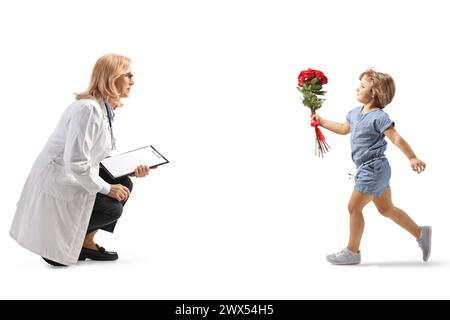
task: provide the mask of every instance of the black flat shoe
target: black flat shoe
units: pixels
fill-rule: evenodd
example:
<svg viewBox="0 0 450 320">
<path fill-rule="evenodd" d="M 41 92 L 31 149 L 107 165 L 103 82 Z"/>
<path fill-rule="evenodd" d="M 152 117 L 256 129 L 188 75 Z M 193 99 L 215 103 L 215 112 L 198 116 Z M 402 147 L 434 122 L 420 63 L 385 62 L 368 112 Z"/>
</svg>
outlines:
<svg viewBox="0 0 450 320">
<path fill-rule="evenodd" d="M 44 260 L 49 264 L 53 266 L 60 267 L 66 267 L 66 265 L 61 264 L 46 258 L 42 257 L 43 259 Z"/>
<path fill-rule="evenodd" d="M 103 247 L 96 245 L 98 249 L 98 251 L 82 247 L 78 261 L 83 261 L 87 259 L 99 261 L 113 261 L 118 259 L 118 254 L 115 252 L 106 251 Z"/>
</svg>

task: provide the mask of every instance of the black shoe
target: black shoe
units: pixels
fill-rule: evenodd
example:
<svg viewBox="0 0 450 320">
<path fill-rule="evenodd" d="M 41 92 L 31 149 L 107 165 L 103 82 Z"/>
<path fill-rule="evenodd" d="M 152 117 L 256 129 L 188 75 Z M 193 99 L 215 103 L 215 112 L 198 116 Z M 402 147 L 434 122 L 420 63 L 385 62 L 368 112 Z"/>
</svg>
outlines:
<svg viewBox="0 0 450 320">
<path fill-rule="evenodd" d="M 66 265 L 61 264 L 51 260 L 47 259 L 43 257 L 42 257 L 47 263 L 53 266 L 60 267 L 66 267 Z"/>
<path fill-rule="evenodd" d="M 83 261 L 87 259 L 99 261 L 113 261 L 118 259 L 118 254 L 115 252 L 111 252 L 107 251 L 102 247 L 96 245 L 98 249 L 98 251 L 82 247 L 78 261 Z"/>
</svg>

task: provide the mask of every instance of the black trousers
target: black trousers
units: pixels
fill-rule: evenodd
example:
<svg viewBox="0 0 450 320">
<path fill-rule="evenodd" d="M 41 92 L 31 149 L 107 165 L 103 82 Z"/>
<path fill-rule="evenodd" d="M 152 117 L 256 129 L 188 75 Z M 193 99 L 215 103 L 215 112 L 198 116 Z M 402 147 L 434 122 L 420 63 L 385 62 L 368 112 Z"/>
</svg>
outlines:
<svg viewBox="0 0 450 320">
<path fill-rule="evenodd" d="M 121 217 L 126 200 L 124 201 L 119 201 L 100 193 L 97 193 L 88 228 L 87 234 L 100 229 L 113 233 L 118 219 Z M 132 192 L 133 184 L 131 180 L 128 176 L 116 179 L 112 179 L 102 168 L 99 172 L 100 177 L 110 184 L 120 184 L 125 186 Z"/>
</svg>

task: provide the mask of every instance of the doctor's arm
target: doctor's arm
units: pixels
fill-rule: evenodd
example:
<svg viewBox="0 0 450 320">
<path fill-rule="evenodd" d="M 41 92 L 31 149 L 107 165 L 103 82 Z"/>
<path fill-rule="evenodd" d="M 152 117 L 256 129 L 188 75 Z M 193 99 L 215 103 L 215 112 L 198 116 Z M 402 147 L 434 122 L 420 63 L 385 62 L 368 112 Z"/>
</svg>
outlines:
<svg viewBox="0 0 450 320">
<path fill-rule="evenodd" d="M 394 144 L 403 152 L 410 162 L 411 168 L 418 173 L 420 173 L 425 170 L 426 164 L 422 160 L 418 159 L 411 147 L 405 139 L 395 130 L 393 125 L 384 131 L 385 136 L 387 136 L 393 144 Z"/>
<path fill-rule="evenodd" d="M 91 158 L 93 150 L 93 142 L 97 138 L 100 126 L 102 120 L 101 115 L 97 114 L 95 108 L 89 105 L 85 105 L 74 111 L 69 120 L 63 158 L 66 170 L 71 173 L 86 191 L 92 194 L 102 191 L 108 191 L 108 195 L 117 199 L 121 195 L 125 193 L 124 186 L 119 187 L 111 186 L 92 170 Z"/>
</svg>

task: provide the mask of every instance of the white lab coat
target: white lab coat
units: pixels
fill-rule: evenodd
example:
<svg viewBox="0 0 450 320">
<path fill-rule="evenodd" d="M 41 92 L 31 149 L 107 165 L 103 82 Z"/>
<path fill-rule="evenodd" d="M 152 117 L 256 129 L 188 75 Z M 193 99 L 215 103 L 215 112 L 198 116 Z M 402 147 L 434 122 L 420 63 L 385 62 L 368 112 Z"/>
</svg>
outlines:
<svg viewBox="0 0 450 320">
<path fill-rule="evenodd" d="M 111 139 L 106 108 L 103 102 L 99 103 L 95 100 L 83 99 L 74 102 L 66 109 L 54 131 L 36 160 L 27 179 L 18 203 L 10 234 L 21 246 L 41 256 L 65 265 L 73 265 L 77 262 L 87 230 L 96 195 L 107 183 L 99 177 L 99 163 L 111 152 Z"/>
</svg>

